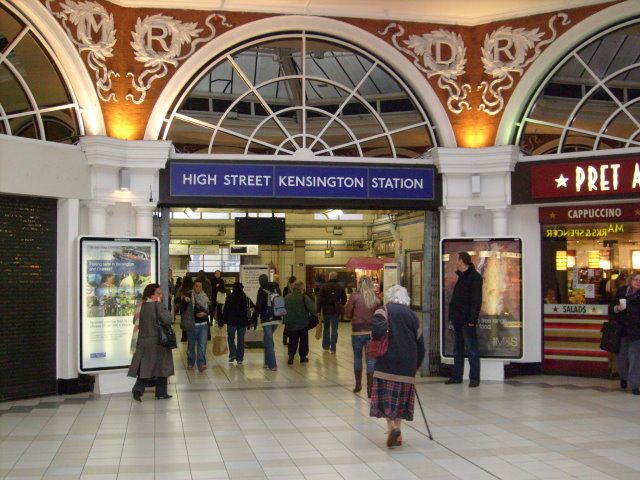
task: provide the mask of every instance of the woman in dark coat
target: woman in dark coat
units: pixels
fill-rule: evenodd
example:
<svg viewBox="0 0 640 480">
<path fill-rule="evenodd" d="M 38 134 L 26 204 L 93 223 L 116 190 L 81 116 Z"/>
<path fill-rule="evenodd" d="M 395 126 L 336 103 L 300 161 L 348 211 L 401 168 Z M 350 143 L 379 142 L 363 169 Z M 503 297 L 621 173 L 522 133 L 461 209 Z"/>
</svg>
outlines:
<svg viewBox="0 0 640 480">
<path fill-rule="evenodd" d="M 387 447 L 402 445 L 401 428 L 401 420 L 413 420 L 415 393 L 415 374 L 425 356 L 425 351 L 420 323 L 415 314 L 410 308 L 410 299 L 406 289 L 398 284 L 385 291 L 386 303 L 384 308 L 377 310 L 373 319 L 372 332 L 372 339 L 380 339 L 389 332 L 388 350 L 384 355 L 376 359 L 371 400 L 370 416 L 386 419 L 388 426 Z"/>
<path fill-rule="evenodd" d="M 237 282 L 232 285 L 232 292 L 226 299 L 222 313 L 218 323 L 222 326 L 227 324 L 227 335 L 229 350 L 229 363 L 236 361 L 239 366 L 243 363 L 244 351 L 244 337 L 250 322 L 249 318 L 250 314 L 251 301 L 243 291 L 244 287 L 242 283 Z"/>
<path fill-rule="evenodd" d="M 301 281 L 296 281 L 288 294 L 285 298 L 285 307 L 287 312 L 284 318 L 285 329 L 289 340 L 288 345 L 288 364 L 292 365 L 296 351 L 298 351 L 300 358 L 300 363 L 304 363 L 308 362 L 309 345 L 308 336 L 309 314 L 315 314 L 316 310 L 315 303 L 304 292 L 304 283 Z"/>
<path fill-rule="evenodd" d="M 127 375 L 138 378 L 132 390 L 133 399 L 140 402 L 148 380 L 155 378 L 155 393 L 156 399 L 167 399 L 173 397 L 167 393 L 167 377 L 174 374 L 174 368 L 172 351 L 158 344 L 157 323 L 171 327 L 172 321 L 171 315 L 162 300 L 162 290 L 158 284 L 153 283 L 146 286 L 143 292 L 143 303 L 141 307 L 139 319 L 139 334 L 135 352 Z"/>
<path fill-rule="evenodd" d="M 640 395 L 640 273 L 635 273 L 631 278 L 630 285 L 619 287 L 612 300 L 613 320 L 619 323 L 622 328 L 622 335 L 619 353 L 617 355 L 618 370 L 620 377 L 620 385 L 622 389 L 626 389 L 628 384 L 633 395 Z"/>
</svg>

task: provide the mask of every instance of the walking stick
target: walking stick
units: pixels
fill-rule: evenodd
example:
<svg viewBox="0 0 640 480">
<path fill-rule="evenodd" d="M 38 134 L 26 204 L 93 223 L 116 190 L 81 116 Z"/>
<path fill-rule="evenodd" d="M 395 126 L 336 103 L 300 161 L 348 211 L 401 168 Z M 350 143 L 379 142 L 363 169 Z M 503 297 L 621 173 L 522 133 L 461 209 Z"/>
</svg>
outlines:
<svg viewBox="0 0 640 480">
<path fill-rule="evenodd" d="M 429 439 L 433 441 L 434 439 L 431 432 L 425 413 L 423 409 L 422 404 L 420 398 L 416 388 L 416 390 L 415 394 L 418 401 L 419 407 L 421 411 L 427 430 Z"/>
</svg>

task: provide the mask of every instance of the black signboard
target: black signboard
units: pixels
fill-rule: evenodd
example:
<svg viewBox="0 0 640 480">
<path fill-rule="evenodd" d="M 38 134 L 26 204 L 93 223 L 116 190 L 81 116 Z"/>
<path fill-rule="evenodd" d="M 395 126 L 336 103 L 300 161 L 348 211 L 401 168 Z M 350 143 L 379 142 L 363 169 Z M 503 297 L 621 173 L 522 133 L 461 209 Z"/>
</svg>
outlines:
<svg viewBox="0 0 640 480">
<path fill-rule="evenodd" d="M 518 238 L 451 238 L 442 240 L 441 245 L 441 352 L 444 357 L 453 357 L 453 326 L 449 320 L 449 304 L 453 290 L 458 278 L 456 272 L 459 252 L 469 252 L 476 268 L 483 278 L 483 299 L 477 330 L 480 354 L 482 358 L 510 359 L 519 359 L 523 358 L 522 271 L 522 240 Z"/>
</svg>

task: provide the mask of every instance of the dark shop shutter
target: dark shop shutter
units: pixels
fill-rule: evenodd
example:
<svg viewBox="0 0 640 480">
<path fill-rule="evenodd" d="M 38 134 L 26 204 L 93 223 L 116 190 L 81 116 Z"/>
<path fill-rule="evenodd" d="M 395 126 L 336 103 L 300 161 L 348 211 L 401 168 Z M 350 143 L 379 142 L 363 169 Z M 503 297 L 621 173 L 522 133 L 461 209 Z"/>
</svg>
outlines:
<svg viewBox="0 0 640 480">
<path fill-rule="evenodd" d="M 57 201 L 53 199 L 0 195 L 0 268 L 2 282 L 0 296 L 0 401 L 43 395 L 56 394 L 56 287 Z"/>
</svg>

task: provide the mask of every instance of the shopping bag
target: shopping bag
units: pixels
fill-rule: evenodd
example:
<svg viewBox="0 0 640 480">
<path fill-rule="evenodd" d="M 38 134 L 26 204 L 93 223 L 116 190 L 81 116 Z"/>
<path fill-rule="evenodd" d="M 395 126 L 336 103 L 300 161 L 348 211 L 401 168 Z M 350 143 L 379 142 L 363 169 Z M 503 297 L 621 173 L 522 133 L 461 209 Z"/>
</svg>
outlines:
<svg viewBox="0 0 640 480">
<path fill-rule="evenodd" d="M 320 321 L 316 327 L 315 332 L 315 338 L 319 340 L 320 339 L 322 338 L 323 330 L 323 322 Z"/>
<path fill-rule="evenodd" d="M 213 328 L 213 347 L 212 352 L 214 356 L 219 356 L 227 354 L 228 350 L 227 341 L 227 334 L 225 326 L 220 326 L 216 323 Z"/>
</svg>

